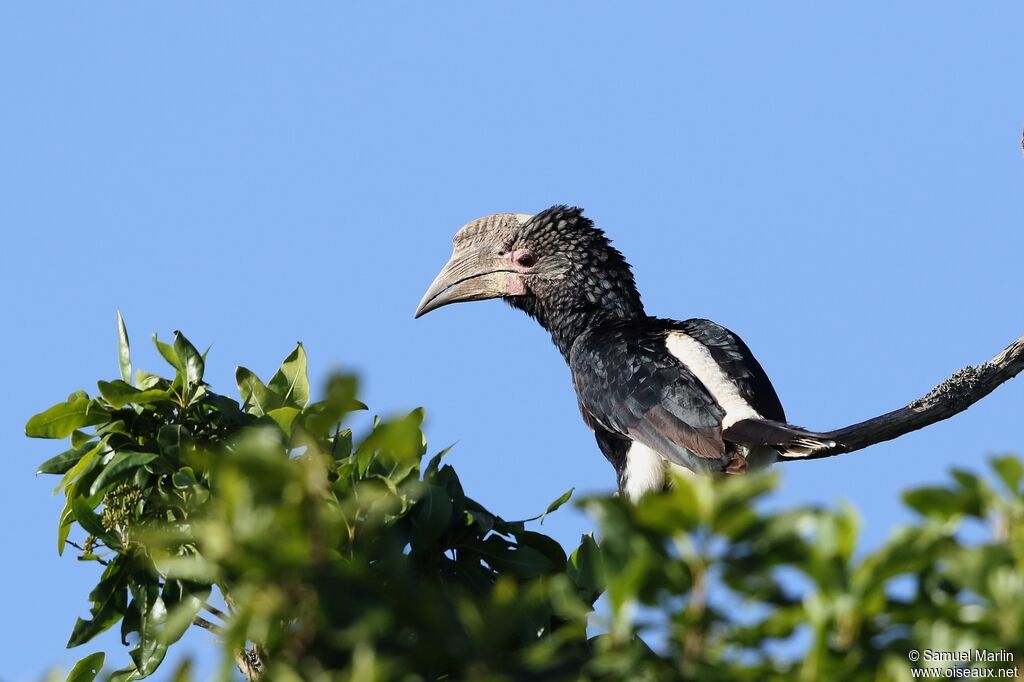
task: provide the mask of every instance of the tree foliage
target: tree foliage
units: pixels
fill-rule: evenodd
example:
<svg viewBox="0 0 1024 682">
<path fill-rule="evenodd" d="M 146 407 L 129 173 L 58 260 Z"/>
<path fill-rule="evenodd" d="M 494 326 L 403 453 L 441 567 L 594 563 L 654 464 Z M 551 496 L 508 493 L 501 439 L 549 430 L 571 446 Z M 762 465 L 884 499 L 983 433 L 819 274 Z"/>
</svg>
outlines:
<svg viewBox="0 0 1024 682">
<path fill-rule="evenodd" d="M 675 479 L 671 490 L 633 504 L 612 495 L 578 500 L 597 526 L 568 557 L 557 542 L 520 521 L 507 521 L 465 494 L 455 471 L 439 452 L 427 461 L 421 411 L 372 423 L 359 438 L 343 425 L 361 405 L 353 376 L 333 375 L 315 402 L 301 343 L 266 383 L 245 367 L 236 371 L 240 401 L 214 392 L 204 380 L 206 356 L 177 331 L 171 343 L 152 338 L 171 371 L 167 377 L 132 369 L 127 331 L 118 317 L 120 378 L 99 382 L 95 398 L 80 391 L 27 421 L 27 435 L 70 440 L 70 448 L 43 463 L 38 471 L 59 476 L 66 502 L 57 524 L 58 553 L 76 536 L 79 558 L 99 564 L 88 616 L 74 623 L 67 646 L 80 646 L 117 624 L 132 659 L 128 667 L 105 675 L 114 680 L 140 679 L 155 673 L 171 647 L 190 626 L 208 628 L 223 651 L 221 675 L 282 680 L 617 680 L 910 679 L 909 651 L 987 649 L 1024 657 L 1024 464 L 1010 456 L 992 459 L 993 482 L 959 469 L 945 486 L 913 489 L 904 498 L 919 518 L 871 553 L 857 549 L 858 519 L 852 508 L 765 511 L 763 501 L 776 485 L 776 475 Z M 99 651 L 82 658 L 66 679 L 96 680 L 105 660 Z M 1006 667 L 1007 662 L 973 662 L 958 665 Z M 568 492 L 549 505 L 548 514 L 569 500 Z M 190 679 L 187 662 L 173 679 Z"/>
</svg>

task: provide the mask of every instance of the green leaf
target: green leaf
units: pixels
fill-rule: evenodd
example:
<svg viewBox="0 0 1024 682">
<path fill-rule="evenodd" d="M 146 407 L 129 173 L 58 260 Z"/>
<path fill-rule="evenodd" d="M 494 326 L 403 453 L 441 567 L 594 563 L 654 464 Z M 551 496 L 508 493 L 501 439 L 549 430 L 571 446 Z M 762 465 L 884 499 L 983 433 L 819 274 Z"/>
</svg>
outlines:
<svg viewBox="0 0 1024 682">
<path fill-rule="evenodd" d="M 566 566 L 567 558 L 563 547 L 551 537 L 538 532 L 522 530 L 513 532 L 519 548 L 529 547 L 538 551 L 550 561 L 552 567 L 560 570 Z"/>
<path fill-rule="evenodd" d="M 203 606 L 203 601 L 210 591 L 207 589 L 197 593 L 187 588 L 181 580 L 167 580 L 164 584 L 162 594 L 163 602 L 167 610 L 167 616 L 166 621 L 158 636 L 162 644 L 167 646 L 179 640 L 191 625 Z"/>
<path fill-rule="evenodd" d="M 962 513 L 981 518 L 985 517 L 989 503 L 995 495 L 992 490 L 979 476 L 961 469 L 953 468 L 950 473 L 958 484 L 954 491 L 958 498 L 960 509 Z"/>
<path fill-rule="evenodd" d="M 247 412 L 256 416 L 262 416 L 273 410 L 282 406 L 282 401 L 276 394 L 271 392 L 255 373 L 248 369 L 240 366 L 236 370 L 236 380 L 240 395 L 243 401 L 243 406 Z"/>
<path fill-rule="evenodd" d="M 185 426 L 177 424 L 168 424 L 161 427 L 157 436 L 157 442 L 161 456 L 162 455 L 172 462 L 176 462 L 180 461 L 182 448 L 191 445 L 193 441 L 192 435 Z"/>
<path fill-rule="evenodd" d="M 179 375 L 184 375 L 184 368 L 179 357 L 172 346 L 159 340 L 157 334 L 153 333 L 152 338 L 153 342 L 161 356 L 174 368 Z"/>
<path fill-rule="evenodd" d="M 141 369 L 135 369 L 135 387 L 141 390 L 149 390 L 163 383 L 169 385 L 169 381 L 158 375 L 147 372 Z"/>
<path fill-rule="evenodd" d="M 310 387 L 307 370 L 307 358 L 301 341 L 284 361 L 282 365 L 269 382 L 269 389 L 279 396 L 284 404 L 303 408 L 308 404 L 310 397 Z"/>
<path fill-rule="evenodd" d="M 196 386 L 202 381 L 205 369 L 205 364 L 202 356 L 181 332 L 176 330 L 174 334 L 173 348 L 183 370 L 184 377 L 186 381 L 186 394 L 191 387 Z"/>
<path fill-rule="evenodd" d="M 300 413 L 300 409 L 290 406 L 286 406 L 267 411 L 267 416 L 274 420 L 284 433 L 291 433 L 291 427 L 294 420 Z"/>
<path fill-rule="evenodd" d="M 990 460 L 992 467 L 1009 490 L 1016 494 L 1020 492 L 1020 484 L 1023 477 L 1024 479 L 1024 464 L 1019 458 L 1008 455 L 1006 456 L 995 457 Z"/>
<path fill-rule="evenodd" d="M 105 422 L 109 417 L 109 412 L 95 401 L 90 399 L 83 393 L 72 394 L 67 402 L 60 403 L 30 418 L 26 424 L 25 431 L 27 436 L 37 438 L 65 438 L 72 434 L 76 429 Z"/>
<path fill-rule="evenodd" d="M 172 484 L 175 488 L 182 489 L 190 489 L 197 485 L 197 481 L 193 469 L 190 467 L 184 467 L 176 471 L 172 476 Z"/>
<path fill-rule="evenodd" d="M 592 603 L 604 589 L 600 549 L 591 533 L 582 536 L 580 545 L 571 555 L 568 562 L 567 573 L 582 598 Z"/>
<path fill-rule="evenodd" d="M 91 620 L 77 619 L 67 645 L 69 649 L 89 641 L 108 629 L 122 617 L 127 607 L 127 589 L 125 585 L 124 564 L 119 556 L 107 566 L 100 581 L 88 597 L 93 604 L 90 610 L 93 617 Z"/>
<path fill-rule="evenodd" d="M 93 436 L 101 436 L 109 434 L 120 434 L 132 438 L 132 433 L 128 429 L 123 419 L 117 419 L 98 426 Z"/>
<path fill-rule="evenodd" d="M 561 495 L 549 505 L 544 513 L 540 517 L 540 523 L 543 524 L 545 517 L 549 514 L 555 511 L 566 503 L 571 498 L 575 488 L 571 488 Z"/>
<path fill-rule="evenodd" d="M 430 486 L 425 494 L 415 505 L 412 517 L 413 530 L 410 538 L 413 551 L 428 551 L 435 547 L 436 543 L 448 528 L 451 521 L 453 510 L 451 500 L 445 490 L 437 486 Z"/>
<path fill-rule="evenodd" d="M 499 572 L 512 574 L 522 578 L 533 578 L 550 571 L 554 566 L 550 559 L 539 551 L 529 546 L 512 547 L 504 540 L 496 535 L 492 535 L 482 542 L 472 543 L 472 548 L 481 555 L 492 568 Z"/>
<path fill-rule="evenodd" d="M 905 492 L 902 496 L 905 503 L 919 513 L 925 516 L 947 519 L 961 512 L 960 501 L 955 493 L 945 488 L 935 487 L 923 487 Z"/>
<path fill-rule="evenodd" d="M 81 430 L 75 430 L 71 435 L 71 442 L 72 448 L 76 448 L 84 446 L 87 442 L 91 441 L 95 438 L 95 434 L 87 433 Z"/>
<path fill-rule="evenodd" d="M 65 451 L 49 459 L 39 466 L 37 470 L 37 474 L 64 474 L 90 450 L 95 446 L 95 442 L 86 442 L 85 444 Z"/>
<path fill-rule="evenodd" d="M 376 424 L 373 431 L 357 448 L 356 457 L 362 474 L 372 470 L 386 475 L 390 478 L 399 482 L 414 469 L 418 468 L 425 446 L 424 438 L 420 427 L 423 419 L 423 410 L 417 409 L 403 417 Z"/>
<path fill-rule="evenodd" d="M 334 374 L 328 379 L 325 399 L 309 405 L 303 413 L 303 429 L 316 438 L 326 437 L 330 432 L 335 430 L 337 425 L 346 414 L 353 411 L 367 409 L 363 403 L 355 399 L 358 383 L 355 377 L 348 375 Z"/>
<path fill-rule="evenodd" d="M 72 507 L 75 518 L 85 531 L 95 536 L 100 539 L 111 548 L 115 548 L 120 544 L 112 534 L 103 526 L 99 516 L 94 511 L 87 500 L 81 497 L 77 497 L 72 500 Z"/>
<path fill-rule="evenodd" d="M 102 652 L 96 652 L 85 657 L 79 660 L 71 670 L 66 678 L 66 682 L 93 682 L 101 670 L 105 661 L 105 654 Z"/>
<path fill-rule="evenodd" d="M 336 461 L 348 459 L 352 453 L 353 439 L 352 433 L 350 429 L 338 430 L 333 437 L 331 441 L 331 448 L 330 453 L 332 458 Z"/>
<path fill-rule="evenodd" d="M 107 464 L 93 482 L 90 488 L 90 494 L 93 495 L 102 490 L 109 484 L 127 477 L 136 468 L 149 463 L 159 456 L 153 453 L 133 452 L 116 452 L 111 462 Z"/>
<path fill-rule="evenodd" d="M 64 475 L 52 492 L 56 493 L 62 489 L 67 490 L 68 485 L 74 481 L 91 467 L 99 456 L 107 450 L 107 445 L 110 435 L 104 437 L 98 442 L 73 465 Z"/>
<path fill-rule="evenodd" d="M 146 676 L 138 670 L 134 665 L 120 669 L 111 673 L 106 682 L 132 682 L 143 678 Z"/>
<path fill-rule="evenodd" d="M 171 682 L 192 682 L 192 663 L 191 659 L 184 659 L 178 666 L 172 675 Z"/>
<path fill-rule="evenodd" d="M 424 478 L 429 477 L 436 473 L 440 465 L 441 460 L 447 455 L 454 446 L 454 444 L 445 448 L 432 457 L 428 462 L 427 466 L 424 471 Z"/>
<path fill-rule="evenodd" d="M 149 404 L 170 399 L 166 390 L 154 389 L 142 391 L 121 380 L 116 380 L 112 382 L 101 381 L 97 382 L 98 389 L 105 400 L 115 408 L 119 408 L 127 404 Z"/>
<path fill-rule="evenodd" d="M 122 379 L 125 383 L 130 383 L 132 374 L 131 373 L 130 348 L 129 338 L 124 320 L 119 310 L 117 310 L 118 343 L 119 366 Z"/>
<path fill-rule="evenodd" d="M 70 530 L 74 522 L 74 514 L 72 506 L 72 498 L 68 497 L 65 501 L 65 505 L 59 517 L 57 545 L 58 551 L 58 555 L 62 556 Z"/>
<path fill-rule="evenodd" d="M 155 576 L 149 575 L 143 578 L 137 578 L 131 581 L 129 585 L 139 617 L 137 632 L 139 636 L 138 644 L 129 652 L 140 678 L 153 674 L 166 655 L 167 645 L 160 636 L 159 630 L 167 618 L 167 608 L 160 594 L 160 586 Z"/>
<path fill-rule="evenodd" d="M 838 555 L 845 561 L 849 561 L 855 550 L 860 527 L 860 520 L 855 508 L 847 503 L 842 503 L 839 509 L 833 512 L 835 535 L 835 548 Z"/>
</svg>

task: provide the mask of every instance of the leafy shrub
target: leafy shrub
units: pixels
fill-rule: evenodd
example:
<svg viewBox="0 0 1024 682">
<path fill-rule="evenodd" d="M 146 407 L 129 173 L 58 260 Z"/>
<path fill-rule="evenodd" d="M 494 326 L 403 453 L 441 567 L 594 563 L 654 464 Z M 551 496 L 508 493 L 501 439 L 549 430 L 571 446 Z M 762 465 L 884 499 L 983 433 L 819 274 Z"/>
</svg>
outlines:
<svg viewBox="0 0 1024 682">
<path fill-rule="evenodd" d="M 437 454 L 426 463 L 421 410 L 390 420 L 376 419 L 361 439 L 341 425 L 351 412 L 362 409 L 354 377 L 331 376 L 320 400 L 312 401 L 304 350 L 299 344 L 267 384 L 243 367 L 236 372 L 241 402 L 216 393 L 203 380 L 206 358 L 182 335 L 154 344 L 173 370 L 173 379 L 137 371 L 132 382 L 127 332 L 119 316 L 121 379 L 99 382 L 96 398 L 80 391 L 28 421 L 28 436 L 71 440 L 71 448 L 40 465 L 40 472 L 58 475 L 67 501 L 58 521 L 58 551 L 63 551 L 76 524 L 81 529 L 80 558 L 102 564 L 102 574 L 90 596 L 90 617 L 74 624 L 68 646 L 79 646 L 119 623 L 133 663 L 109 679 L 141 679 L 156 671 L 169 649 L 191 625 L 212 630 L 224 652 L 221 674 L 285 680 L 449 680 L 910 679 L 909 651 L 987 649 L 1021 657 L 1024 626 L 1024 465 L 1012 456 L 992 460 L 1001 489 L 966 471 L 954 471 L 950 485 L 909 491 L 904 500 L 922 517 L 872 553 L 857 553 L 858 520 L 853 510 L 800 508 L 764 514 L 758 504 L 775 486 L 774 475 L 676 479 L 672 490 L 632 504 L 615 496 L 595 496 L 579 502 L 595 520 L 600 541 L 588 534 L 568 559 L 560 544 L 519 521 L 506 521 L 465 494 L 454 469 Z M 94 680 L 105 659 L 100 651 L 83 658 L 67 679 Z M 966 519 L 980 522 L 982 540 L 967 544 L 960 533 Z M 968 665 L 1004 667 L 1013 663 L 974 661 Z M 570 498 L 568 492 L 548 506 L 551 513 Z M 187 663 L 174 678 L 189 679 Z"/>
</svg>

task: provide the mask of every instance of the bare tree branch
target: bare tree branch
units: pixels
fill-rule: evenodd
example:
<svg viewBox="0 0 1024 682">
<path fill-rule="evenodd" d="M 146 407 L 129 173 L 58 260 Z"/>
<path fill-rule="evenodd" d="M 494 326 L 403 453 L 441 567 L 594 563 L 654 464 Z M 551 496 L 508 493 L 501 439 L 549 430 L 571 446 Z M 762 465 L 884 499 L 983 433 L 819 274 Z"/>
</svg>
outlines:
<svg viewBox="0 0 1024 682">
<path fill-rule="evenodd" d="M 204 600 L 203 606 L 208 612 L 224 620 L 228 618 L 227 614 L 205 601 Z"/>
<path fill-rule="evenodd" d="M 1024 370 L 1024 335 L 1011 344 L 993 359 L 980 365 L 964 367 L 942 382 L 923 397 L 910 402 L 907 406 L 856 424 L 824 433 L 830 439 L 836 441 L 835 447 L 817 451 L 810 455 L 802 457 L 790 455 L 781 457 L 779 461 L 797 461 L 830 457 L 861 449 L 877 443 L 893 439 L 958 414 L 989 394 L 997 387 Z"/>
<path fill-rule="evenodd" d="M 197 626 L 219 635 L 222 634 L 221 628 L 217 625 L 199 616 L 196 616 L 193 621 L 193 625 Z"/>
</svg>

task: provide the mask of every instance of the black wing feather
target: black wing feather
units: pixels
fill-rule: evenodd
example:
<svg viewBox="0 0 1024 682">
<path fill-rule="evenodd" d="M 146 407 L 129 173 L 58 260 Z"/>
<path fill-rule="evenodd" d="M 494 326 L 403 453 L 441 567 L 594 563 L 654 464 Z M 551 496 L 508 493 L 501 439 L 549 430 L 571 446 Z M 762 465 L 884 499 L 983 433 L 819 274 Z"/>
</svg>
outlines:
<svg viewBox="0 0 1024 682">
<path fill-rule="evenodd" d="M 692 468 L 721 470 L 730 460 L 721 432 L 721 422 L 724 412 L 700 381 L 666 349 L 665 340 L 668 329 L 664 323 L 651 324 L 632 321 L 593 328 L 581 336 L 573 346 L 570 362 L 581 410 L 588 424 L 637 440 L 677 463 Z"/>
</svg>

